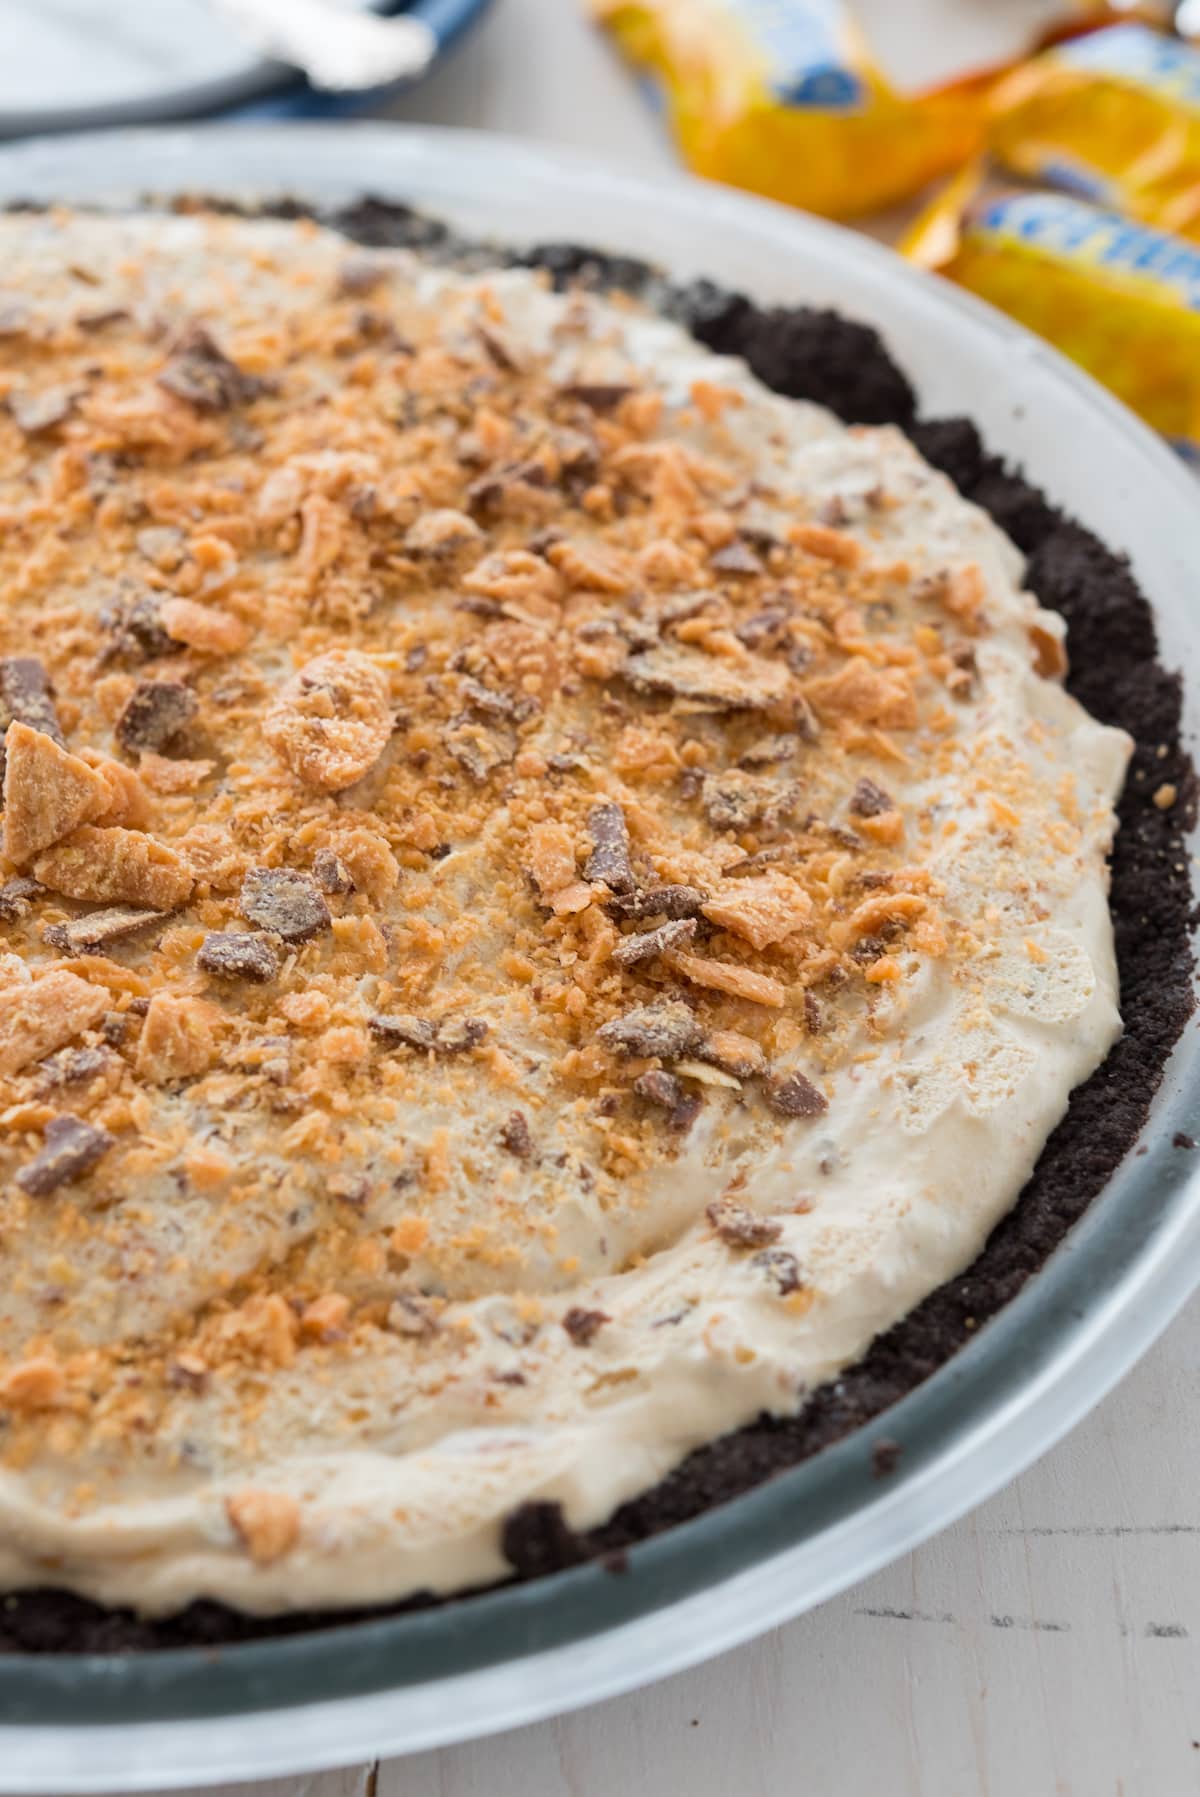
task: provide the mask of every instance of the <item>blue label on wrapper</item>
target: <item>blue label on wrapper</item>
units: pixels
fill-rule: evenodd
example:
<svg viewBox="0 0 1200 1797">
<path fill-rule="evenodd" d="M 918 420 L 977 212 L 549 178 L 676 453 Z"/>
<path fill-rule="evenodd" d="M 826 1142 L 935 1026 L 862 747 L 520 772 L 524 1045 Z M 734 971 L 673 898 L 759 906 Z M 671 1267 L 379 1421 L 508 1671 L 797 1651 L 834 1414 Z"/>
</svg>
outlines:
<svg viewBox="0 0 1200 1797">
<path fill-rule="evenodd" d="M 1200 311 L 1200 247 L 1064 196 L 1035 194 L 1009 197 L 993 202 L 980 213 L 975 228 L 977 234 L 997 236 L 1033 246 L 1043 246 L 1087 266 L 1129 274 L 1161 286 L 1191 310 Z"/>
<path fill-rule="evenodd" d="M 730 9 L 743 25 L 767 63 L 767 82 L 772 95 L 780 104 L 797 109 L 845 112 L 860 110 L 866 100 L 866 87 L 846 52 L 846 11 L 838 0 L 730 0 Z"/>
<path fill-rule="evenodd" d="M 1133 83 L 1168 99 L 1200 110 L 1200 51 L 1137 24 L 1125 24 L 1086 36 L 1055 51 L 1055 59 L 1062 64 Z"/>
<path fill-rule="evenodd" d="M 1060 154 L 1040 156 L 1035 153 L 1031 160 L 1032 166 L 1023 161 L 1023 172 L 1039 176 L 1051 185 L 1084 199 L 1103 205 L 1112 204 L 1117 197 L 1112 183 L 1099 173 L 1084 165 Z"/>
</svg>

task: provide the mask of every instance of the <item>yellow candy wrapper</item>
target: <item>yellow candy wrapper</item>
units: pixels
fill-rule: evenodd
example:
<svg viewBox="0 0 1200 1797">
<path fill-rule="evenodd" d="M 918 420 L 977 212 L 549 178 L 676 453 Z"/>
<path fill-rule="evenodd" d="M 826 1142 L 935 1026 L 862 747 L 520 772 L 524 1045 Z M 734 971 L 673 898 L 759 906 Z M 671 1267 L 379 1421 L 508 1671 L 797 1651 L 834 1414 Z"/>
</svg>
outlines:
<svg viewBox="0 0 1200 1797">
<path fill-rule="evenodd" d="M 1005 78 L 992 94 L 989 142 L 994 156 L 1010 170 L 1134 215 L 1174 233 L 1200 237 L 1200 49 L 1133 23 L 1111 27 L 1056 47 Z"/>
<path fill-rule="evenodd" d="M 983 137 L 983 87 L 975 82 L 908 100 L 892 90 L 873 64 L 860 34 L 838 0 L 593 0 L 592 12 L 612 31 L 627 57 L 657 78 L 678 141 L 689 166 L 705 176 L 836 217 L 877 209 L 909 195 L 976 152 Z"/>
<path fill-rule="evenodd" d="M 966 170 L 933 203 L 900 246 L 911 259 L 950 278 L 1049 340 L 1093 375 L 1187 455 L 1200 455 L 1200 246 L 1064 194 L 1036 191 L 986 194 L 983 171 L 978 167 Z"/>
<path fill-rule="evenodd" d="M 838 218 L 875 211 L 911 196 L 976 153 L 985 138 L 987 96 L 998 72 L 1056 33 L 1083 30 L 1115 16 L 1107 0 L 1027 0 L 1018 8 L 978 4 L 965 34 L 963 6 L 944 0 L 925 0 L 922 31 L 898 30 L 883 0 L 874 0 L 871 21 L 891 60 L 882 67 L 844 0 L 585 0 L 593 16 L 611 31 L 625 54 L 659 88 L 684 158 L 694 170 L 711 178 Z M 964 69 L 957 48 L 967 37 L 981 45 L 987 68 Z"/>
</svg>

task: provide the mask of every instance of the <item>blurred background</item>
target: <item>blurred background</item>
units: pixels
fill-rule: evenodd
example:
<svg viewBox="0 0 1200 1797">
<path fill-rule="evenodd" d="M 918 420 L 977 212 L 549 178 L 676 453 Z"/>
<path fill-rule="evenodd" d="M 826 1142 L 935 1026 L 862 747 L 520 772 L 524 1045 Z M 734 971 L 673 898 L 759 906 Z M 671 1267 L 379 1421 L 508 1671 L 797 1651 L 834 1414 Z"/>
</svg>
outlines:
<svg viewBox="0 0 1200 1797">
<path fill-rule="evenodd" d="M 1190 458 L 1200 453 L 1200 0 L 548 0 L 201 0 L 0 0 L 0 139 L 162 122 L 387 119 L 503 131 L 568 146 L 656 173 L 682 167 L 857 226 L 997 305 L 1077 359 Z"/>
</svg>

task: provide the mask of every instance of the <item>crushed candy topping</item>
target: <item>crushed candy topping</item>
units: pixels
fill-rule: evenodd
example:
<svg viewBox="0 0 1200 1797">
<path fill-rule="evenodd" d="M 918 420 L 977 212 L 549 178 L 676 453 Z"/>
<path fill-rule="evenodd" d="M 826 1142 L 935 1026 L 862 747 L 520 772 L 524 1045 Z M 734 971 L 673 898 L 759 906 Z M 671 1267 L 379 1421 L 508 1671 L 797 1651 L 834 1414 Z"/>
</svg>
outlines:
<svg viewBox="0 0 1200 1797">
<path fill-rule="evenodd" d="M 912 1174 L 896 1213 L 938 1191 L 940 1239 L 964 1265 L 972 1190 L 941 1184 L 927 1154 L 950 1107 L 985 1159 L 1044 1122 L 1036 1106 L 1107 1026 L 1104 962 L 1070 932 L 1079 880 L 1102 878 L 1117 749 L 1061 689 L 1062 631 L 1021 591 L 1013 552 L 893 430 L 844 429 L 815 408 L 768 396 L 744 370 L 628 304 L 512 269 L 460 273 L 397 251 L 357 251 L 312 225 L 212 217 L 88 218 L 57 210 L 0 222 L 24 324 L 0 335 L 0 658 L 0 1495 L 37 1493 L 34 1554 L 118 1602 L 216 1596 L 266 1609 L 297 1602 L 391 1595 L 419 1567 L 451 1587 L 441 1541 L 480 1543 L 471 1577 L 501 1576 L 481 1520 L 551 1487 L 617 1504 L 693 1445 L 762 1411 L 787 1412 L 807 1380 L 893 1322 L 872 1259 L 893 1249 L 880 1192 Z M 594 1412 L 619 1448 L 623 1416 L 639 1417 L 637 1453 L 595 1452 Z M 115 1546 L 93 1548 L 99 1510 Z"/>
<path fill-rule="evenodd" d="M 213 931 L 206 936 L 196 958 L 197 968 L 222 979 L 244 979 L 257 984 L 265 983 L 277 977 L 281 964 L 280 953 L 269 936 L 252 932 L 230 931 Z"/>
<path fill-rule="evenodd" d="M 261 929 L 273 932 L 288 943 L 300 943 L 331 927 L 331 916 L 325 899 L 312 876 L 299 870 L 284 868 L 250 868 L 242 881 L 239 903 L 241 914 L 247 921 Z"/>
<path fill-rule="evenodd" d="M 46 1126 L 43 1145 L 33 1160 L 17 1170 L 16 1184 L 32 1197 L 42 1197 L 86 1175 L 107 1152 L 114 1142 L 109 1132 L 73 1115 L 62 1115 L 53 1118 Z"/>
</svg>

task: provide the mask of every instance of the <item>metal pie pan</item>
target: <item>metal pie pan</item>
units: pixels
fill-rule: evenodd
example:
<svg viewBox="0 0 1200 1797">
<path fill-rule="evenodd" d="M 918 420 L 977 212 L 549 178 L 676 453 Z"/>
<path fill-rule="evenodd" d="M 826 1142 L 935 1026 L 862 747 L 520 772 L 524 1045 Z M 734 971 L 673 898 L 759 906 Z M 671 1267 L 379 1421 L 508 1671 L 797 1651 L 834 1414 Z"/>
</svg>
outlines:
<svg viewBox="0 0 1200 1797">
<path fill-rule="evenodd" d="M 965 1350 L 877 1422 L 736 1501 L 634 1548 L 622 1574 L 594 1565 L 427 1612 L 227 1648 L 127 1656 L 0 1657 L 0 1793 L 128 1791 L 294 1773 L 431 1747 L 523 1724 L 636 1687 L 733 1647 L 830 1597 L 938 1531 L 1007 1482 L 1071 1428 L 1135 1362 L 1200 1281 L 1200 1174 L 1172 1142 L 1177 1131 L 1200 1135 L 1200 1041 L 1191 1025 L 1174 1052 L 1142 1141 L 1041 1272 Z M 1151 432 L 1055 352 L 975 301 L 912 270 L 877 245 L 820 221 L 687 178 L 650 182 L 566 154 L 484 134 L 365 126 L 146 132 L 36 143 L 0 154 L 0 200 L 130 201 L 147 189 L 221 192 L 249 198 L 289 192 L 326 204 L 373 192 L 428 208 L 465 232 L 517 243 L 564 238 L 649 257 L 681 276 L 709 273 L 769 300 L 828 304 L 878 325 L 930 411 L 968 411 L 998 448 L 1130 559 L 1156 610 L 1166 664 L 1200 669 L 1200 507 L 1195 482 Z M 898 1434 L 906 1446 L 899 1470 L 882 1483 L 870 1471 L 873 1441 Z M 1193 744 L 1200 707 L 1189 689 L 1186 728 Z"/>
</svg>

